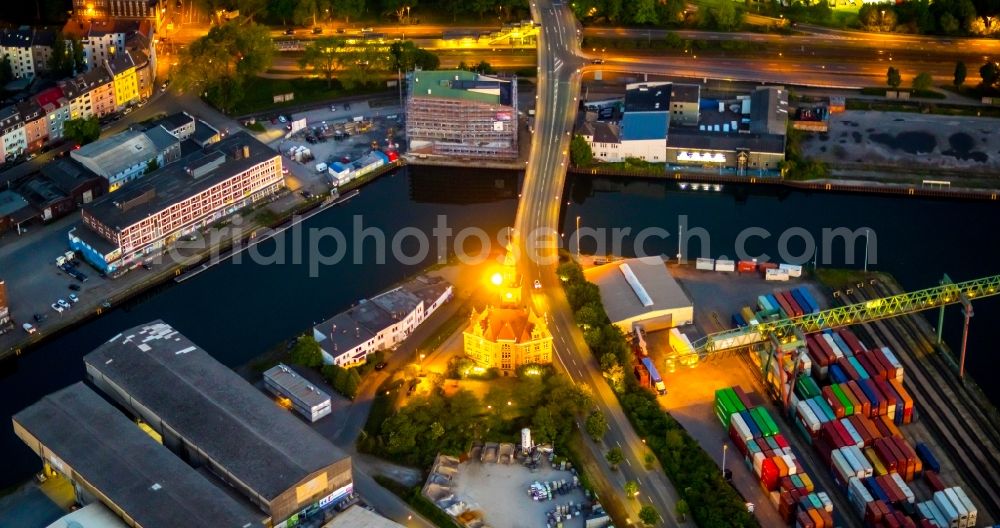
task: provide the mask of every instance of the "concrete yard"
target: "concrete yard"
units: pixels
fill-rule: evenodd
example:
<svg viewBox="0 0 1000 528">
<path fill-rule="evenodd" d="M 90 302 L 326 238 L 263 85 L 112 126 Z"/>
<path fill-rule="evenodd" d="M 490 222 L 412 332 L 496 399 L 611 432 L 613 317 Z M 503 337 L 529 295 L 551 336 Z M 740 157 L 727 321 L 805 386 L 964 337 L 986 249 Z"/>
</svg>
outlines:
<svg viewBox="0 0 1000 528">
<path fill-rule="evenodd" d="M 457 498 L 469 504 L 470 508 L 482 512 L 484 521 L 488 526 L 510 528 L 531 528 L 545 526 L 547 513 L 559 505 L 584 503 L 585 499 L 583 491 L 579 488 L 563 495 L 555 495 L 551 501 L 535 502 L 528 493 L 528 487 L 533 481 L 546 482 L 563 479 L 571 482 L 574 475 L 569 471 L 561 471 L 551 467 L 544 461 L 535 473 L 520 464 L 481 463 L 477 461 L 467 461 L 460 464 L 458 473 L 454 480 Z M 585 526 L 583 516 L 562 522 L 565 528 L 577 528 Z"/>
<path fill-rule="evenodd" d="M 886 166 L 913 167 L 927 169 L 972 170 L 1000 173 L 1000 136 L 994 133 L 1000 126 L 1000 120 L 993 118 L 935 115 L 900 112 L 883 112 L 852 110 L 831 115 L 828 134 L 804 134 L 802 144 L 803 154 L 808 157 L 824 161 L 840 168 Z"/>
</svg>

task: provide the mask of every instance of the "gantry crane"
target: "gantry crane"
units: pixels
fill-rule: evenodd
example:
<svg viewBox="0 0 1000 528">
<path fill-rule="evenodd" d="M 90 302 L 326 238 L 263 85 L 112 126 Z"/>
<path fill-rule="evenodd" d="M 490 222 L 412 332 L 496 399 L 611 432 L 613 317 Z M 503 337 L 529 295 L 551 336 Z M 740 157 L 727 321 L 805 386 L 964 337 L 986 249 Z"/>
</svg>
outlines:
<svg viewBox="0 0 1000 528">
<path fill-rule="evenodd" d="M 937 333 L 939 343 L 942 333 L 945 306 L 952 304 L 962 303 L 965 322 L 960 359 L 960 376 L 964 375 L 964 366 L 969 319 L 972 315 L 971 301 L 1000 294 L 1000 274 L 953 284 L 946 274 L 940 285 L 935 287 L 833 308 L 801 316 L 754 324 L 744 327 L 709 334 L 695 343 L 695 352 L 701 360 L 723 351 L 758 346 L 772 339 L 780 340 L 794 337 L 797 333 L 805 334 L 909 314 L 938 307 L 940 311 Z"/>
</svg>

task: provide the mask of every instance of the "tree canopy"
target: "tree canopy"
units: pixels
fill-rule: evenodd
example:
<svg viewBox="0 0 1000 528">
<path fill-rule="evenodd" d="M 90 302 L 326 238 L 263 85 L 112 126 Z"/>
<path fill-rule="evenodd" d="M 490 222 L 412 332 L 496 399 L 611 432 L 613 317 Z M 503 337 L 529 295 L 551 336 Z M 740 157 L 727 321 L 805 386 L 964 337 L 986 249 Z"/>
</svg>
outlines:
<svg viewBox="0 0 1000 528">
<path fill-rule="evenodd" d="M 210 103 L 224 111 L 231 111 L 244 96 L 243 86 L 251 78 L 267 70 L 272 63 L 274 47 L 267 28 L 252 22 L 234 20 L 213 27 L 207 35 L 196 40 L 182 53 L 182 67 L 178 69 L 176 80 L 182 87 L 194 89 L 203 94 Z"/>
<path fill-rule="evenodd" d="M 97 117 L 91 117 L 86 119 L 80 118 L 67 120 L 64 124 L 64 136 L 79 145 L 84 145 L 93 142 L 99 138 L 101 130 L 99 121 Z"/>
</svg>

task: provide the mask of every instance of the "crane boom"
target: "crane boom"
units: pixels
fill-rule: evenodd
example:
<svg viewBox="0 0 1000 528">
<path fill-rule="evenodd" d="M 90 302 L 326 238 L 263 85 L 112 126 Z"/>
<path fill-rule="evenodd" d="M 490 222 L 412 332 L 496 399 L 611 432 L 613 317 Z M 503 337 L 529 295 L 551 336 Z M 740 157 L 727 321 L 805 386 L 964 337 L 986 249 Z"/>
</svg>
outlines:
<svg viewBox="0 0 1000 528">
<path fill-rule="evenodd" d="M 812 314 L 755 324 L 740 328 L 713 333 L 697 341 L 695 345 L 696 353 L 702 358 L 721 351 L 763 343 L 771 334 L 778 338 L 794 335 L 797 329 L 803 333 L 809 333 L 909 314 L 925 310 L 962 302 L 962 297 L 972 300 L 1000 294 L 1000 274 L 958 283 L 948 283 L 925 289 L 828 309 Z"/>
</svg>

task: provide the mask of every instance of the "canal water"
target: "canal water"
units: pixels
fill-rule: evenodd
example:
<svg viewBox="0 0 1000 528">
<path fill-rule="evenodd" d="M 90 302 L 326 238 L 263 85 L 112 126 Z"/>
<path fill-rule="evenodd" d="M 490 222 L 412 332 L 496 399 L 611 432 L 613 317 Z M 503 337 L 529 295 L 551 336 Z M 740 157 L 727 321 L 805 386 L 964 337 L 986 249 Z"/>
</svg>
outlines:
<svg viewBox="0 0 1000 528">
<path fill-rule="evenodd" d="M 82 356 L 125 328 L 156 319 L 165 320 L 230 367 L 245 363 L 268 349 L 358 301 L 383 290 L 435 261 L 439 253 L 434 245 L 421 262 L 400 263 L 388 257 L 383 264 L 376 263 L 376 244 L 370 238 L 363 246 L 363 259 L 319 267 L 318 276 L 311 276 L 308 258 L 294 264 L 290 241 L 281 251 L 273 240 L 260 244 L 260 255 L 284 255 L 286 264 L 258 265 L 245 256 L 242 263 L 224 262 L 181 284 L 164 285 L 84 325 L 53 338 L 23 356 L 0 365 L 0 489 L 24 480 L 40 467 L 38 460 L 13 434 L 8 417 L 43 396 L 83 378 Z M 711 235 L 710 256 L 733 255 L 737 235 L 748 226 L 770 231 L 770 238 L 752 237 L 746 246 L 750 253 L 778 255 L 779 235 L 790 227 L 799 227 L 820 241 L 822 228 L 870 228 L 877 243 L 877 262 L 871 268 L 894 273 L 906 289 L 933 286 L 945 271 L 956 281 L 997 273 L 1000 208 L 987 204 L 726 186 L 721 192 L 680 190 L 675 182 L 596 179 L 572 176 L 566 189 L 563 230 L 572 230 L 578 215 L 582 227 L 631 228 L 632 237 L 645 228 L 659 227 L 673 234 L 669 238 L 647 237 L 646 253 L 677 254 L 676 227 L 680 216 L 686 214 L 688 229 L 702 227 Z M 513 222 L 520 177 L 515 173 L 408 168 L 366 186 L 359 195 L 302 223 L 302 230 L 335 228 L 350 236 L 355 222 L 382 229 L 389 238 L 409 226 L 430 234 L 443 214 L 454 234 L 473 225 L 492 235 Z M 970 372 L 984 372 L 997 363 L 990 359 L 992 327 L 1000 320 L 1000 301 L 978 300 L 970 338 Z M 957 343 L 960 319 L 956 309 L 948 317 L 950 342 Z M 844 263 L 843 242 L 829 253 L 833 266 Z M 411 236 L 401 243 L 405 253 L 412 256 L 420 248 Z M 801 235 L 787 245 L 792 252 L 804 253 Z M 994 401 L 1000 400 L 1000 388 L 984 383 Z M 695 239 L 687 250 L 692 259 L 701 249 Z M 334 249 L 330 238 L 320 246 L 329 255 Z M 476 240 L 469 238 L 465 249 L 477 253 Z M 581 243 L 585 252 L 596 247 L 586 237 Z M 864 255 L 863 238 L 854 245 L 859 255 Z M 625 248 L 631 248 L 631 238 L 625 237 Z"/>
</svg>

